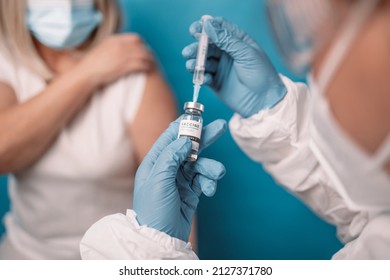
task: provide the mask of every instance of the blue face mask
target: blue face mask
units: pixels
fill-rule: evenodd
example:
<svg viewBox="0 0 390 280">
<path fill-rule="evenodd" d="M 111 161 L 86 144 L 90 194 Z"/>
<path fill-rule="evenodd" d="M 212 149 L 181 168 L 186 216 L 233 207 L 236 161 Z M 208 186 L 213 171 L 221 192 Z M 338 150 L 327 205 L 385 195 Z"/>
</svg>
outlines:
<svg viewBox="0 0 390 280">
<path fill-rule="evenodd" d="M 94 0 L 58 0 L 54 1 L 34 0 L 28 0 L 27 25 L 33 36 L 43 44 L 51 48 L 62 50 L 77 48 L 88 39 L 91 34 L 102 21 L 103 17 L 101 13 L 95 9 Z"/>
</svg>

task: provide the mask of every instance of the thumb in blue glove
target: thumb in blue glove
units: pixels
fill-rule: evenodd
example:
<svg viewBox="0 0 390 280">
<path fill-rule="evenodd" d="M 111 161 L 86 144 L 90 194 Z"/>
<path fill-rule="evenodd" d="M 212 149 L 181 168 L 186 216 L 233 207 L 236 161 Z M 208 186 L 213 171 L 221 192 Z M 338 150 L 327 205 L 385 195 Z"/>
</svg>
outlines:
<svg viewBox="0 0 390 280">
<path fill-rule="evenodd" d="M 206 64 L 206 69 L 205 82 L 216 92 L 218 97 L 228 106 L 234 111 L 245 117 L 249 117 L 255 114 L 261 110 L 271 108 L 277 104 L 286 95 L 286 89 L 278 74 L 271 63 L 267 56 L 257 43 L 247 34 L 235 25 L 219 17 L 216 17 L 211 20 L 205 22 L 205 30 L 210 40 L 211 44 L 209 47 L 208 58 Z M 194 72 L 195 62 L 198 46 L 197 42 L 184 48 L 182 52 L 183 56 L 187 60 L 186 67 L 190 72 Z M 202 26 L 202 22 L 196 21 L 190 27 L 190 32 L 195 38 L 201 32 Z"/>
<path fill-rule="evenodd" d="M 166 233 L 184 241 L 188 241 L 192 220 L 202 192 L 208 196 L 212 196 L 215 192 L 217 183 L 225 174 L 225 169 L 222 164 L 214 160 L 203 158 L 199 158 L 196 162 L 192 163 L 185 161 L 191 149 L 191 141 L 187 138 L 177 139 L 179 121 L 177 120 L 161 135 L 143 161 L 138 169 L 135 180 L 134 201 L 134 209 L 137 214 L 137 219 L 139 223 Z M 218 139 L 226 130 L 226 121 L 218 120 L 203 128 L 200 150 L 204 149 Z"/>
</svg>

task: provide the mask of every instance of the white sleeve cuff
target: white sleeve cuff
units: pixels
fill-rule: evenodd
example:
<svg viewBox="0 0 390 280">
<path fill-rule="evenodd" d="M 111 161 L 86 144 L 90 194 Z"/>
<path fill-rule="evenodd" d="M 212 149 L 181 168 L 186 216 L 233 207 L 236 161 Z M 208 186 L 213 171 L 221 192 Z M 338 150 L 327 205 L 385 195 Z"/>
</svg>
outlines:
<svg viewBox="0 0 390 280">
<path fill-rule="evenodd" d="M 319 215 L 337 226 L 339 235 L 343 241 L 348 241 L 359 235 L 367 220 L 365 214 L 361 212 L 354 212 L 349 209 L 336 191 L 331 187 L 331 183 L 309 146 L 310 135 L 309 130 L 310 122 L 311 97 L 307 86 L 301 83 L 294 83 L 287 78 L 282 77 L 288 91 L 284 99 L 271 109 L 262 111 L 248 119 L 235 115 L 230 122 L 230 127 L 233 137 L 240 147 L 254 160 L 263 164 L 265 169 L 283 186 L 298 197 Z"/>
<path fill-rule="evenodd" d="M 310 94 L 306 85 L 302 83 L 295 83 L 282 75 L 282 79 L 288 90 L 286 96 L 273 108 L 260 111 L 258 114 L 246 119 L 236 114 L 232 118 L 229 125 L 233 137 L 242 150 L 253 160 L 262 163 L 267 170 L 282 184 L 291 186 L 298 185 L 303 179 L 307 177 L 308 172 L 315 166 L 317 160 L 313 157 L 308 145 L 309 141 L 309 124 Z"/>
<path fill-rule="evenodd" d="M 140 260 L 155 259 L 198 259 L 195 253 L 192 251 L 191 244 L 172 237 L 164 233 L 148 227 L 139 225 L 136 219 L 136 213 L 132 210 L 128 210 L 126 215 L 118 214 L 107 216 L 95 223 L 85 234 L 80 244 L 80 251 L 83 259 L 136 259 Z"/>
<path fill-rule="evenodd" d="M 344 248 L 337 252 L 332 258 L 338 260 L 352 259 L 369 260 L 390 260 L 390 241 L 387 230 L 390 225 L 390 215 L 387 213 L 383 213 L 376 217 L 372 218 L 366 225 L 359 236 L 355 239 L 347 243 Z"/>
</svg>

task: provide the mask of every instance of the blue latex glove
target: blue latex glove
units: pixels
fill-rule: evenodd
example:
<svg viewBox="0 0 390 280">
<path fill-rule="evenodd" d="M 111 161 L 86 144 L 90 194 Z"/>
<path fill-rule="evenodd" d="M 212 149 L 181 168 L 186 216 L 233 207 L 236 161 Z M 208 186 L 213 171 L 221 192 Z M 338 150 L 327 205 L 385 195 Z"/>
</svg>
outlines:
<svg viewBox="0 0 390 280">
<path fill-rule="evenodd" d="M 251 37 L 234 25 L 221 18 L 217 17 L 205 22 L 205 30 L 210 40 L 208 56 L 206 67 L 205 83 L 211 86 L 221 100 L 234 111 L 245 117 L 249 117 L 257 113 L 263 109 L 271 108 L 277 104 L 285 95 L 287 91 L 278 74 L 265 53 Z M 187 60 L 186 67 L 192 73 L 195 67 L 195 60 L 198 47 L 197 42 L 185 47 L 182 52 L 183 56 Z M 202 26 L 202 22 L 196 21 L 190 27 L 190 32 L 194 37 L 201 32 Z"/>
<path fill-rule="evenodd" d="M 190 234 L 193 216 L 196 210 L 202 192 L 208 196 L 213 196 L 216 190 L 217 182 L 225 175 L 225 169 L 222 164 L 212 159 L 200 158 L 194 163 L 185 161 L 191 150 L 191 141 L 185 137 L 177 139 L 179 124 L 178 120 L 171 124 L 167 130 L 163 133 L 143 160 L 136 174 L 134 196 L 134 209 L 137 214 L 137 219 L 139 223 L 166 233 L 187 242 Z M 227 126 L 225 120 L 217 120 L 203 128 L 200 149 L 204 149 L 218 139 L 226 130 Z"/>
</svg>

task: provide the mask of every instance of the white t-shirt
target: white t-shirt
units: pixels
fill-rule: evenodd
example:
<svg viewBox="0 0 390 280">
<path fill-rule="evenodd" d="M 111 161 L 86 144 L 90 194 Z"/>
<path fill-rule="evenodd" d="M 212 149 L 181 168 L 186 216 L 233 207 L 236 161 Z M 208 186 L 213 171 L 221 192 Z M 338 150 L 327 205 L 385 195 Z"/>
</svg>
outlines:
<svg viewBox="0 0 390 280">
<path fill-rule="evenodd" d="M 9 188 L 11 203 L 11 211 L 5 216 L 6 235 L 1 242 L 0 259 L 80 259 L 79 243 L 84 233 L 94 222 L 107 215 L 124 211 L 132 206 L 134 177 L 136 169 L 132 142 L 128 133 L 128 126 L 135 116 L 143 95 L 146 81 L 145 74 L 134 74 L 121 79 L 95 93 L 82 111 L 63 129 L 54 143 L 33 166 L 11 177 Z M 4 53 L 0 53 L 0 81 L 8 84 L 13 88 L 20 103 L 25 102 L 40 93 L 46 86 L 44 80 L 19 63 L 14 63 Z"/>
</svg>

